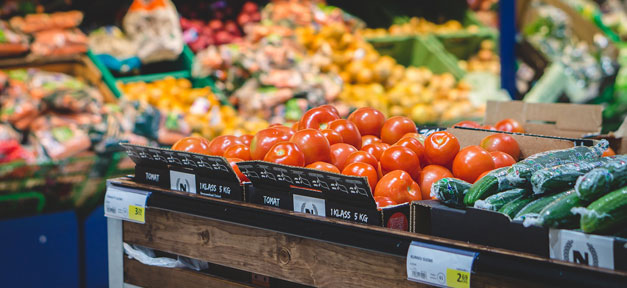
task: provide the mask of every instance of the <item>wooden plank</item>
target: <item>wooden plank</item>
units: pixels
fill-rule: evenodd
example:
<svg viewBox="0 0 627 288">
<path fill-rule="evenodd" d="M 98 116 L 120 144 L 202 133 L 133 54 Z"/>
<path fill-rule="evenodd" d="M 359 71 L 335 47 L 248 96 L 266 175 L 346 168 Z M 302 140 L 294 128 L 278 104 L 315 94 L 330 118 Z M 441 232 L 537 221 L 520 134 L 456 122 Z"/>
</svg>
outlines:
<svg viewBox="0 0 627 288">
<path fill-rule="evenodd" d="M 407 281 L 406 276 L 405 258 L 331 243 L 313 240 L 255 228 L 158 209 L 147 209 L 146 224 L 124 222 L 124 242 L 136 244 L 167 252 L 201 260 L 297 283 L 319 287 L 420 287 L 424 285 Z M 538 283 L 531 283 L 524 281 L 484 274 L 472 276 L 473 287 L 496 287 L 500 286 L 539 287 Z"/>
<path fill-rule="evenodd" d="M 146 288 L 153 287 L 176 287 L 197 288 L 214 287 L 233 288 L 254 287 L 247 284 L 232 281 L 223 278 L 191 270 L 176 268 L 168 268 L 145 265 L 133 259 L 129 259 L 125 257 L 124 264 L 124 282 Z"/>
</svg>

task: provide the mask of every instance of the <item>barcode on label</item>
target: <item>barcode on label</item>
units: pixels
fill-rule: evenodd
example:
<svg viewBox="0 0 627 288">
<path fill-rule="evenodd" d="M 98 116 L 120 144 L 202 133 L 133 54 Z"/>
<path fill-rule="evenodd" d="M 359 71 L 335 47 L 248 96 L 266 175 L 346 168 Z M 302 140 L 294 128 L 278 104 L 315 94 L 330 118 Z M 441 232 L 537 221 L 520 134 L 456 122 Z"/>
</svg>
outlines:
<svg viewBox="0 0 627 288">
<path fill-rule="evenodd" d="M 115 208 L 109 207 L 107 207 L 107 212 L 111 213 L 115 213 L 116 212 Z"/>
</svg>

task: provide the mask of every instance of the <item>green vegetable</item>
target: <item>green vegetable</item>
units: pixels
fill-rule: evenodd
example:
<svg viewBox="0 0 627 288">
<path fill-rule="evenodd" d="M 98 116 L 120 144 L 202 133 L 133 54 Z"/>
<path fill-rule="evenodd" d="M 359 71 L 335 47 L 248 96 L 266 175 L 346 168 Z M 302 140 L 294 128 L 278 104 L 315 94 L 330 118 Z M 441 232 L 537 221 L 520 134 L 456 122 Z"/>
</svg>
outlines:
<svg viewBox="0 0 627 288">
<path fill-rule="evenodd" d="M 570 189 L 574 185 L 578 178 L 593 169 L 606 164 L 611 161 L 620 159 L 627 160 L 627 156 L 617 155 L 619 156 L 605 157 L 584 161 L 579 161 L 572 163 L 564 164 L 552 167 L 543 168 L 534 172 L 530 180 L 534 194 L 555 193 Z"/>
<path fill-rule="evenodd" d="M 579 197 L 586 200 L 593 201 L 611 191 L 627 185 L 627 162 L 624 155 L 621 155 L 622 157 L 614 159 L 601 167 L 593 169 L 584 175 L 578 178 L 575 184 L 575 190 Z"/>
<path fill-rule="evenodd" d="M 610 233 L 616 230 L 623 228 L 627 225 L 627 185 L 606 195 L 593 202 L 586 208 L 577 208 L 573 209 L 573 212 L 581 214 L 580 226 L 584 233 Z"/>
<path fill-rule="evenodd" d="M 586 206 L 590 202 L 580 199 L 573 189 L 561 194 L 562 196 L 550 203 L 544 208 L 542 209 L 537 217 L 531 217 L 525 218 L 524 223 L 525 226 L 535 225 L 539 226 L 557 228 L 576 228 L 579 222 L 579 215 L 571 212 L 571 209 L 578 207 Z"/>
<path fill-rule="evenodd" d="M 439 200 L 446 205 L 459 207 L 463 206 L 463 202 L 464 196 L 470 187 L 470 183 L 468 183 L 462 180 L 454 178 L 443 178 L 433 183 L 431 189 L 431 196 Z"/>
<path fill-rule="evenodd" d="M 565 195 L 566 192 L 562 192 L 557 194 L 544 196 L 537 198 L 530 203 L 522 209 L 515 215 L 514 220 L 523 220 L 529 217 L 534 217 L 538 215 L 547 205 Z"/>
<path fill-rule="evenodd" d="M 508 203 L 499 209 L 498 212 L 502 213 L 513 219 L 514 215 L 530 202 L 533 200 L 531 199 L 522 197 Z"/>
<path fill-rule="evenodd" d="M 579 146 L 567 149 L 549 151 L 535 154 L 519 162 L 514 164 L 508 168 L 505 175 L 497 175 L 502 172 L 494 170 L 494 174 L 490 173 L 474 183 L 466 195 L 464 202 L 467 206 L 472 206 L 477 201 L 485 198 L 500 191 L 512 188 L 523 188 L 528 184 L 533 172 L 548 167 L 580 161 L 599 158 L 608 146 L 607 140 L 601 140 L 598 144 L 592 147 L 587 147 Z"/>
<path fill-rule="evenodd" d="M 468 206 L 473 206 L 476 201 L 484 199 L 499 192 L 499 181 L 504 178 L 509 168 L 510 167 L 503 167 L 491 171 L 472 185 L 469 191 L 464 199 L 464 203 Z"/>
<path fill-rule="evenodd" d="M 479 200 L 475 202 L 474 207 L 477 208 L 495 211 L 498 211 L 502 207 L 508 203 L 525 196 L 528 194 L 527 190 L 519 188 L 513 189 L 498 193 L 488 197 L 484 200 Z"/>
</svg>

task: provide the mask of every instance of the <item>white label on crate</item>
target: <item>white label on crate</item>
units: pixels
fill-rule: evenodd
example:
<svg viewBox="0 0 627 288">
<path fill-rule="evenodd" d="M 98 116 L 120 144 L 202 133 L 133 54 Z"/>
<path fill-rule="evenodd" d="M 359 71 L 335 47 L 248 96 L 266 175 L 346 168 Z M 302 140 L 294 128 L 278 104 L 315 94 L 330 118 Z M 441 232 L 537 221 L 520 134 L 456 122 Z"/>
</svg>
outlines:
<svg viewBox="0 0 627 288">
<path fill-rule="evenodd" d="M 109 185 L 107 185 L 107 188 L 104 201 L 105 215 L 107 217 L 115 218 L 138 223 L 145 223 L 145 212 L 146 202 L 151 192 L 131 189 Z"/>
<path fill-rule="evenodd" d="M 549 236 L 549 240 L 550 258 L 560 260 L 591 266 L 610 269 L 614 270 L 614 238 L 605 236 L 591 235 L 580 232 L 567 230 L 555 229 L 550 229 Z"/>
<path fill-rule="evenodd" d="M 294 194 L 293 197 L 293 201 L 294 211 L 297 212 L 306 213 L 326 217 L 326 211 L 325 200 L 323 199 Z"/>
<path fill-rule="evenodd" d="M 196 180 L 195 175 L 187 173 L 176 171 L 170 170 L 170 185 L 172 190 L 191 193 L 196 194 Z"/>
<path fill-rule="evenodd" d="M 443 247 L 414 241 L 410 246 L 407 254 L 406 265 L 408 280 L 443 287 L 466 288 L 470 287 L 470 280 L 473 262 L 476 257 L 477 253 L 462 250 Z"/>
</svg>

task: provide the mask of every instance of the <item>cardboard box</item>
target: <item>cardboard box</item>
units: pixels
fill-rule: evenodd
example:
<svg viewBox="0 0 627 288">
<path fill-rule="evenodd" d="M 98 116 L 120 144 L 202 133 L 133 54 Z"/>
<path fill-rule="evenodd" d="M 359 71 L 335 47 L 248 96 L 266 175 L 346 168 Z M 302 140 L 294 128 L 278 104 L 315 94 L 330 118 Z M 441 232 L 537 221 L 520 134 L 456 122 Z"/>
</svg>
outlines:
<svg viewBox="0 0 627 288">
<path fill-rule="evenodd" d="M 241 184 L 238 177 L 225 158 L 159 148 L 128 144 L 121 144 L 135 164 L 135 181 L 161 188 L 198 194 L 210 197 L 243 201 L 245 196 L 245 192 L 252 187 L 250 183 Z"/>
<path fill-rule="evenodd" d="M 595 139 L 599 140 L 604 139 L 610 143 L 610 147 L 614 150 L 616 154 L 627 154 L 627 117 L 625 119 L 617 131 L 604 135 L 594 134 L 588 135 L 584 138 Z"/>
<path fill-rule="evenodd" d="M 349 176 L 312 169 L 299 167 L 288 166 L 260 161 L 247 161 L 238 163 L 238 167 L 253 183 L 254 189 L 247 194 L 246 201 L 252 203 L 298 212 L 306 213 L 364 224 L 377 225 L 407 231 L 409 230 L 409 203 L 385 207 L 378 211 L 366 177 Z"/>
<path fill-rule="evenodd" d="M 518 101 L 508 101 L 504 102 L 494 101 L 488 101 L 484 120 L 485 124 L 494 125 L 498 122 L 504 119 L 509 118 L 515 119 L 521 123 L 528 134 L 532 134 L 573 138 L 580 138 L 587 134 L 593 133 L 597 134 L 601 132 L 603 118 L 602 116 L 603 106 L 599 105 L 576 104 L 560 103 L 529 103 Z"/>
<path fill-rule="evenodd" d="M 414 221 L 411 228 L 412 232 L 420 233 L 483 245 L 537 255 L 546 258 L 562 260 L 565 256 L 572 262 L 581 262 L 590 266 L 599 266 L 599 262 L 612 262 L 611 266 L 606 268 L 617 270 L 627 270 L 627 239 L 619 237 L 605 236 L 592 236 L 613 244 L 612 247 L 604 247 L 597 242 L 589 240 L 590 236 L 583 233 L 569 230 L 569 233 L 577 235 L 572 243 L 577 243 L 589 248 L 577 250 L 562 246 L 558 244 L 563 236 L 559 235 L 562 230 L 535 226 L 526 227 L 519 221 L 511 221 L 506 215 L 493 211 L 472 208 L 460 209 L 448 207 L 435 200 L 413 202 L 411 206 L 411 216 Z M 581 255 L 580 260 L 575 254 Z M 574 244 L 569 246 L 579 246 Z"/>
</svg>

